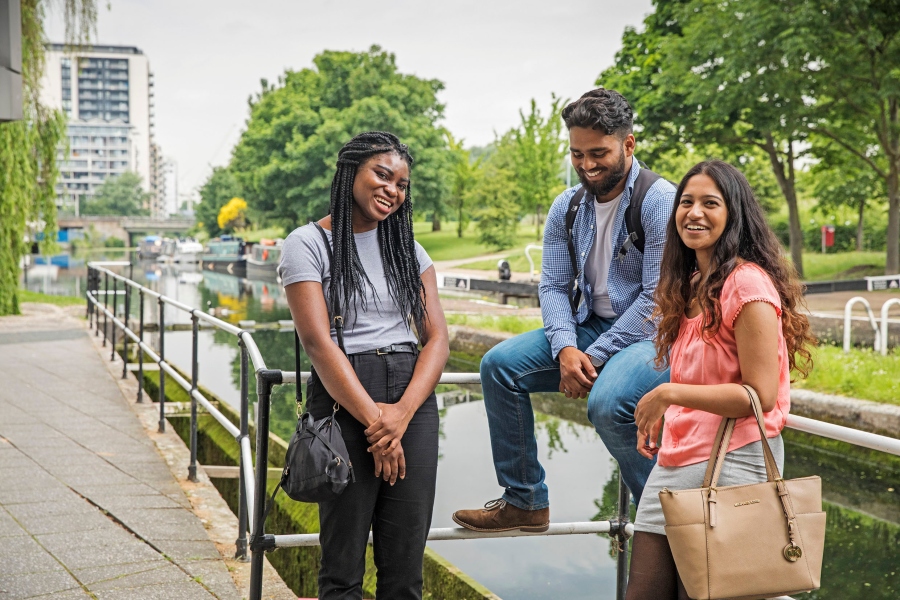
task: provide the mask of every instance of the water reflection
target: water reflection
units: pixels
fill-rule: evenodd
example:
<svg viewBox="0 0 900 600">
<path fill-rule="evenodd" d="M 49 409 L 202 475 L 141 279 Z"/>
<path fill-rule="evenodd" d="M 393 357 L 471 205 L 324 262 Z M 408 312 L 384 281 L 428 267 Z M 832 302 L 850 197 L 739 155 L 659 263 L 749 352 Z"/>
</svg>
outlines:
<svg viewBox="0 0 900 600">
<path fill-rule="evenodd" d="M 827 541 L 821 589 L 809 595 L 810 599 L 900 599 L 900 459 L 792 431 L 786 431 L 786 478 L 821 474 L 828 518 Z M 614 598 L 615 570 L 610 539 L 602 535 L 436 542 L 431 546 L 462 570 L 505 598 Z M 552 519 L 556 522 L 611 518 L 616 512 L 617 468 L 586 419 L 584 403 L 555 394 L 536 396 L 538 441 L 551 492 Z M 471 508 L 500 495 L 492 465 L 487 423 L 479 386 L 439 386 L 441 417 L 440 457 L 434 527 L 453 526 L 450 516 L 456 508 Z M 155 290 L 193 306 L 200 307 L 233 324 L 245 320 L 272 322 L 291 318 L 280 285 L 172 266 L 134 263 L 134 278 Z M 200 383 L 234 406 L 239 404 L 239 354 L 234 336 L 218 330 L 200 331 Z M 253 335 L 269 368 L 294 369 L 294 344 L 292 331 L 256 330 Z M 29 289 L 49 293 L 82 294 L 87 270 L 78 265 L 28 280 Z M 277 386 L 272 397 L 272 431 L 288 439 L 296 423 L 295 386 Z M 190 368 L 191 332 L 175 331 L 166 333 L 166 357 L 184 369 Z M 477 371 L 477 358 L 454 357 L 449 370 Z M 188 315 L 168 307 L 166 322 L 189 323 Z M 157 305 L 149 300 L 145 305 L 148 322 L 157 320 Z M 311 368 L 306 355 L 301 356 L 301 370 Z M 122 260 L 122 254 L 107 253 L 103 259 Z M 251 399 L 255 393 L 255 379 L 250 377 Z M 138 315 L 137 302 L 132 302 L 132 315 Z M 155 344 L 156 333 L 147 336 Z"/>
</svg>

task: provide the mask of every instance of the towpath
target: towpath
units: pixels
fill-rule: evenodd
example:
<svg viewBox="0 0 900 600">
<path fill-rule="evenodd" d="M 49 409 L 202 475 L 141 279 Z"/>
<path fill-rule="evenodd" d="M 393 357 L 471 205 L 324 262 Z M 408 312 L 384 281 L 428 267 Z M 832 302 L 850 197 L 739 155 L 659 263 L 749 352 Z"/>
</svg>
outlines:
<svg viewBox="0 0 900 600">
<path fill-rule="evenodd" d="M 194 496 L 209 496 L 209 490 L 188 496 L 168 466 L 165 447 L 179 444 L 167 438 L 152 440 L 131 398 L 125 399 L 116 377 L 97 351 L 83 320 L 71 309 L 25 304 L 25 315 L 0 318 L 0 566 L 0 600 L 46 596 L 51 598 L 232 599 L 242 598 L 222 555 L 234 551 L 233 534 L 230 550 L 210 539 L 218 525 L 210 522 L 216 507 L 207 506 L 206 519 L 196 516 Z"/>
</svg>

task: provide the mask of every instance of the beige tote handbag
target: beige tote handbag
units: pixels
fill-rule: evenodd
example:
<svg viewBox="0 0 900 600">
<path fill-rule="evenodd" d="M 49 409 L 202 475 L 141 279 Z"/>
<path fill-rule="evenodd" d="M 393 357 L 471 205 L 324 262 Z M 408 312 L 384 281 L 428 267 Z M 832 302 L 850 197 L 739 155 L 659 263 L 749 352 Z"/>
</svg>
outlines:
<svg viewBox="0 0 900 600">
<path fill-rule="evenodd" d="M 736 419 L 724 418 L 716 437 L 702 488 L 676 491 L 663 488 L 659 496 L 666 523 L 665 529 L 679 574 L 690 597 L 697 600 L 770 598 L 819 588 L 824 545 L 826 515 L 821 507 L 821 479 L 817 476 L 788 480 L 782 479 L 766 438 L 760 402 L 756 391 L 745 384 L 761 434 L 767 478 L 763 483 L 716 488 Z"/>
</svg>

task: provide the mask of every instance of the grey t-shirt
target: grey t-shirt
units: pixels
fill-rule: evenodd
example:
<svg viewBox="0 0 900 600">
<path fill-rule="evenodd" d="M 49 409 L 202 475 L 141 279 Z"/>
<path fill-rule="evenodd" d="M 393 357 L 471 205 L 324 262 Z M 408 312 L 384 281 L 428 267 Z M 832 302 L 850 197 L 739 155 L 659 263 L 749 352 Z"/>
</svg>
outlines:
<svg viewBox="0 0 900 600">
<path fill-rule="evenodd" d="M 359 298 L 349 314 L 345 314 L 344 342 L 347 354 L 370 350 L 392 344 L 417 343 L 416 337 L 408 325 L 408 315 L 402 315 L 390 295 L 385 277 L 376 229 L 369 232 L 354 234 L 357 251 L 364 269 L 375 290 L 375 296 L 367 283 L 364 287 L 367 310 L 362 309 L 362 302 Z M 285 288 L 294 283 L 305 281 L 321 282 L 327 305 L 330 283 L 330 266 L 327 249 L 320 233 L 313 223 L 294 229 L 284 242 L 278 272 Z M 420 244 L 415 242 L 416 253 L 421 273 L 432 265 L 432 261 Z M 332 338 L 337 341 L 335 329 L 331 327 Z M 325 230 L 327 237 L 331 242 L 331 231 Z"/>
</svg>

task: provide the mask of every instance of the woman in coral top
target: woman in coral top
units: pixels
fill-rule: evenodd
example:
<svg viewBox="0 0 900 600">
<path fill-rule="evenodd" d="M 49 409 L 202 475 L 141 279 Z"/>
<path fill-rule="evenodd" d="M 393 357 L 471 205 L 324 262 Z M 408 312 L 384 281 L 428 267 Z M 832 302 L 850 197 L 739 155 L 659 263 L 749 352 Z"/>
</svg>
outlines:
<svg viewBox="0 0 900 600">
<path fill-rule="evenodd" d="M 715 435 L 722 417 L 738 418 L 719 482 L 723 486 L 766 481 L 760 436 L 743 383 L 754 387 L 760 396 L 769 444 L 781 469 L 783 465 L 783 443 L 780 435 L 789 412 L 790 372 L 794 369 L 805 375 L 812 365 L 808 346 L 814 342 L 807 318 L 797 309 L 802 301 L 801 287 L 744 175 L 723 161 L 707 161 L 694 166 L 681 181 L 668 227 L 660 278 L 655 294 L 659 324 L 656 342 L 657 366 L 669 362 L 672 382 L 659 386 L 641 399 L 634 413 L 638 430 L 637 449 L 648 460 L 657 454 L 658 461 L 650 475 L 637 513 L 627 600 L 688 598 L 679 578 L 665 534 L 665 523 L 658 497 L 660 489 L 689 489 L 701 487 Z M 656 443 L 665 416 L 661 445 Z"/>
</svg>

